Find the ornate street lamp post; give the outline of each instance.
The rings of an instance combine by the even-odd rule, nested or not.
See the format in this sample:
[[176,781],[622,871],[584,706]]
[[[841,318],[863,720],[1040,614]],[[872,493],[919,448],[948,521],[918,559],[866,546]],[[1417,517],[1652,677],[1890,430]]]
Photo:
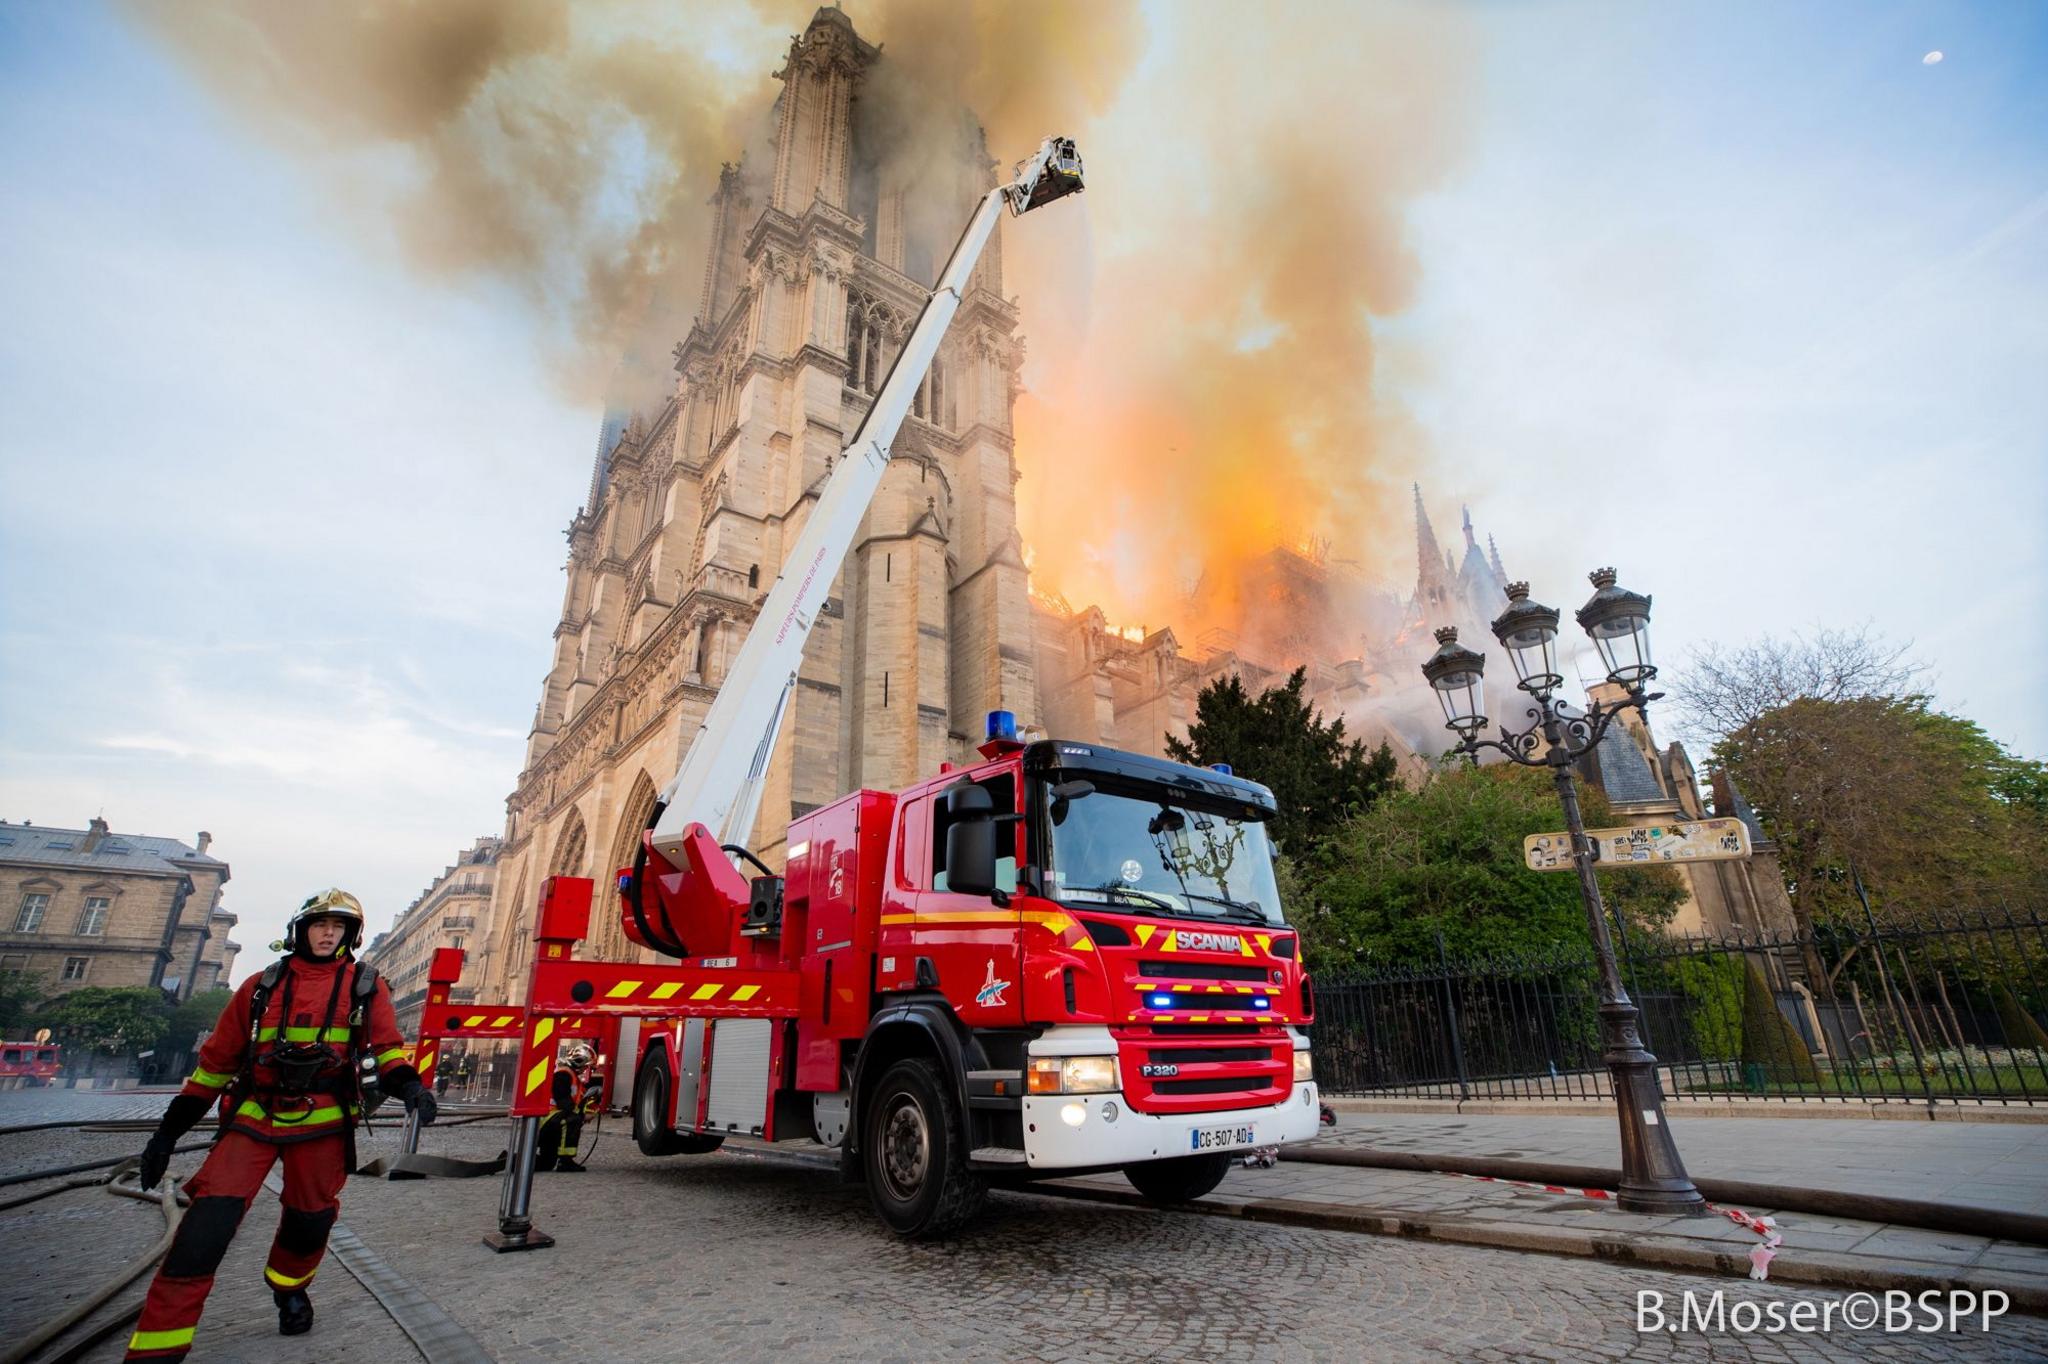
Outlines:
[[1573,763],[1598,745],[1616,715],[1662,697],[1645,689],[1655,677],[1648,640],[1650,598],[1617,587],[1615,571],[1604,567],[1590,575],[1596,591],[1576,617],[1598,648],[1610,680],[1626,690],[1624,699],[1593,704],[1582,714],[1569,714],[1553,694],[1561,682],[1555,649],[1560,612],[1529,600],[1527,583],[1508,585],[1509,606],[1491,626],[1517,672],[1518,684],[1535,702],[1526,712],[1531,724],[1517,733],[1501,725],[1499,740],[1484,740],[1483,655],[1458,644],[1455,626],[1437,630],[1439,649],[1422,667],[1460,741],[1452,750],[1477,763],[1480,748],[1494,748],[1519,765],[1551,769],[1566,821],[1599,972],[1603,1059],[1611,1075],[1620,1123],[1622,1166],[1618,1203],[1626,1211],[1663,1214],[1702,1214],[1705,1202],[1687,1175],[1665,1118],[1655,1058],[1643,1045],[1639,1015],[1620,979],[1572,773]]

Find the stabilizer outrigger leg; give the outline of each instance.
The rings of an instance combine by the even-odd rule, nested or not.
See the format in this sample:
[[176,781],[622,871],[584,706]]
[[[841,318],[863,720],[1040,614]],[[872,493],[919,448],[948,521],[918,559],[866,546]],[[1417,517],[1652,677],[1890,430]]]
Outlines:
[[500,1208],[498,1231],[483,1236],[482,1244],[499,1253],[541,1249],[554,1245],[554,1238],[534,1227],[531,1218],[531,1198],[536,1159],[540,1119],[536,1116],[514,1117]]

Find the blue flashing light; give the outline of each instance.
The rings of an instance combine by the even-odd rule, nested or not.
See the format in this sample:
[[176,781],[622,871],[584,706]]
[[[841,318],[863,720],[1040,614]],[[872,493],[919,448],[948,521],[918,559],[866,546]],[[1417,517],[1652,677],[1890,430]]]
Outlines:
[[1253,1009],[1269,1009],[1271,1005],[1270,999],[1265,997],[1258,997],[1253,999],[1252,1003]]
[[1018,734],[1015,714],[1007,710],[993,710],[987,713],[985,738],[989,740],[1015,741]]
[[1167,1009],[1173,1007],[1174,999],[1171,994],[1153,994],[1148,997],[1148,1006],[1154,1009]]
[[1210,765],[1212,769],[1224,775],[1234,775],[1234,769],[1231,764],[1224,762],[1219,762]]

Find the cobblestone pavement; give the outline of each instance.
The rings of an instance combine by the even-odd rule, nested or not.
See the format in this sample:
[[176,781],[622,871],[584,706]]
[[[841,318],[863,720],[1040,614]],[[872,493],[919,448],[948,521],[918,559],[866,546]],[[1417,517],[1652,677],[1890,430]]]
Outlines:
[[[1762,1305],[1838,1299],[1839,1294],[1543,1256],[1093,1205],[1020,1193],[999,1193],[973,1232],[942,1246],[898,1243],[880,1230],[860,1193],[818,1166],[740,1152],[660,1161],[642,1159],[613,1121],[598,1140],[591,1174],[538,1178],[535,1220],[560,1241],[548,1251],[497,1257],[477,1242],[495,1223],[499,1181],[350,1182],[342,1218],[387,1264],[438,1303],[502,1364],[565,1360],[1076,1360],[1207,1359],[1239,1361],[1657,1358],[1761,1359],[2010,1358],[2048,1353],[2048,1321],[2010,1317],[1984,1335],[1889,1336],[1838,1331],[1826,1337],[1636,1333],[1636,1292],[1662,1291],[1674,1312],[1685,1291]],[[147,1206],[86,1189],[0,1215],[0,1310],[9,1333],[42,1319],[154,1238],[159,1220]],[[283,1358],[259,1267],[276,1205],[260,1200],[227,1261],[194,1360]],[[308,1359],[382,1364],[417,1357],[405,1339],[340,1265],[330,1262],[318,1279],[319,1322]],[[60,1133],[0,1138],[0,1159],[13,1166],[57,1163],[138,1144],[136,1137]],[[505,1129],[495,1122],[429,1131],[427,1150],[479,1159],[499,1148]],[[89,1358],[118,1358],[112,1341]]]
[[[1692,1176],[1796,1185],[2048,1214],[2048,1122],[1939,1122],[1872,1119],[1856,1114],[1829,1118],[1673,1117],[1673,1134]],[[1619,1134],[1614,1117],[1501,1114],[1412,1114],[1339,1112],[1339,1123],[1322,1141],[1348,1146],[1616,1167],[1619,1163]]]

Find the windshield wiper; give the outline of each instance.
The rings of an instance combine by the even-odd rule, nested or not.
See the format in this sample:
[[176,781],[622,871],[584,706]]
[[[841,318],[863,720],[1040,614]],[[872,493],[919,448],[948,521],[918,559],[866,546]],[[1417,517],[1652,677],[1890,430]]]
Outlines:
[[1106,895],[1128,897],[1135,902],[1159,908],[1170,914],[1179,914],[1179,907],[1160,895],[1118,883],[1107,883],[1101,886],[1078,888],[1087,891]]
[[1243,921],[1264,924],[1268,922],[1257,903],[1240,901],[1185,890],[1185,895],[1190,899],[1223,906],[1235,913],[1219,917],[1239,918]]

